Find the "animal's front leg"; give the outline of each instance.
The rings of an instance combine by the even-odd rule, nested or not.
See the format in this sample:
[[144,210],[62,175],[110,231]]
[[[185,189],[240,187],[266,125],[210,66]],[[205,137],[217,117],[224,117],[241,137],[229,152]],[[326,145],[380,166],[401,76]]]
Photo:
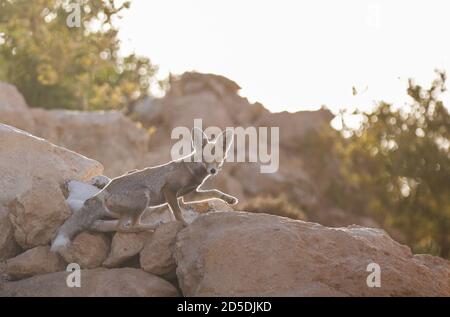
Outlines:
[[170,209],[177,220],[182,222],[185,226],[188,223],[183,219],[182,214],[181,208],[180,208],[178,200],[175,193],[169,188],[165,187],[164,189],[163,187],[163,192],[165,199],[168,204],[170,208]]
[[195,211],[192,205],[194,203],[190,201],[186,202],[185,199],[185,197],[179,197],[178,200],[179,205],[182,210],[193,210]]
[[227,203],[228,204],[233,205],[238,203],[238,199],[235,197],[228,194],[222,192],[216,189],[204,190],[197,189],[197,195],[199,198],[199,200],[190,202],[184,202],[187,203],[193,203],[214,199],[219,199]]

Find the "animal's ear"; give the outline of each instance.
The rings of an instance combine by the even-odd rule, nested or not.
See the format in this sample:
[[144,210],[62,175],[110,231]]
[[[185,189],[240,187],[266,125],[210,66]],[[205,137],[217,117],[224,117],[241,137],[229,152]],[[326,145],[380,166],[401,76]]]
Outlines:
[[219,135],[216,141],[216,144],[218,141],[218,143],[223,145],[223,153],[224,157],[226,156],[231,147],[233,140],[233,130],[231,129],[226,129]]
[[203,147],[208,143],[208,139],[206,135],[204,134],[202,130],[196,127],[195,126],[192,130],[192,144],[195,150],[197,150],[202,151]]

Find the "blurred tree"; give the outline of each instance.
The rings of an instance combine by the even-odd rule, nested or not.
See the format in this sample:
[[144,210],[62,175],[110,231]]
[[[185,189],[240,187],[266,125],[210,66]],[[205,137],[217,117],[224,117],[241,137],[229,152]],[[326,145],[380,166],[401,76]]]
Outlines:
[[[109,109],[120,108],[143,95],[147,94],[149,86],[158,68],[150,63],[148,58],[131,55],[123,57],[119,54],[120,43],[117,37],[118,31],[114,26],[114,20],[119,18],[121,12],[129,7],[129,1],[105,0],[0,0],[0,80],[15,84],[25,97],[30,106],[49,108],[88,109]],[[75,11],[73,5],[79,6],[81,15],[81,27],[68,27],[67,18]]]
[[446,75],[438,71],[438,76],[428,90],[410,80],[407,92],[412,101],[408,106],[398,107],[381,101],[373,112],[356,112],[363,118],[360,129],[352,130],[346,127],[340,132],[329,128],[317,133],[309,135],[301,145],[309,157],[308,164],[315,176],[320,182],[322,192],[329,200],[347,210],[372,216],[387,229],[397,229],[404,236],[405,242],[411,245],[414,251],[436,254],[450,258],[450,115],[438,96],[445,91]]

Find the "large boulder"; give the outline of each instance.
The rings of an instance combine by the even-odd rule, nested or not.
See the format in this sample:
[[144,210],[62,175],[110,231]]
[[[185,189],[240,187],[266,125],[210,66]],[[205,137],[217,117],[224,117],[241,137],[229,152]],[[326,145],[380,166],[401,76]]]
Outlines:
[[79,180],[88,180],[97,175],[100,175],[103,170],[102,165],[98,162],[66,149],[55,145],[45,140],[13,127],[4,124],[0,124],[0,175],[2,175],[0,182],[0,204],[6,205],[18,195],[29,190],[34,179],[47,179],[61,185],[68,180],[74,179]]
[[105,174],[110,177],[118,176],[125,173],[130,170],[134,169],[139,165],[140,159],[148,150],[149,134],[145,130],[118,111],[104,111],[88,112],[78,111],[33,109],[35,120],[37,124],[36,134],[54,143],[101,162],[105,168]]
[[64,297],[72,297],[111,296],[115,297],[134,296],[142,296],[169,297],[178,296],[178,292],[176,288],[168,282],[158,277],[145,272],[139,269],[129,268],[122,268],[120,269],[103,269],[83,270],[79,271],[80,275],[80,287],[68,287],[66,281],[69,276],[70,272],[59,272],[41,275],[15,282],[9,282],[0,284],[0,296]]
[[44,245],[50,242],[59,226],[70,216],[70,211],[65,202],[64,196],[59,185],[51,180],[47,179],[34,179],[30,187],[26,192],[19,194],[8,206],[10,211],[9,218],[14,228],[14,237],[18,244],[23,248],[30,248],[39,245]]
[[0,124],[0,181],[0,205],[9,210],[9,218],[13,227],[15,239],[21,247],[28,248],[49,243],[55,231],[70,214],[69,210],[65,202],[65,198],[61,189],[68,180],[88,180],[102,172],[103,168],[101,164],[76,153],[8,125]]
[[[450,296],[450,262],[442,259],[430,256],[413,256],[409,248],[394,241],[383,230],[352,226],[345,228],[329,228],[316,224],[263,214],[253,214],[242,212],[219,212],[203,215],[178,234],[175,251],[179,284],[185,296]],[[369,287],[367,280],[371,280],[372,269],[378,265],[381,270],[381,287]]]
[[8,260],[5,267],[5,272],[11,279],[20,279],[36,275],[61,271],[65,270],[65,263],[58,255],[50,251],[49,246],[38,246]]
[[28,108],[28,107],[22,95],[18,91],[16,87],[10,84],[0,82],[0,123],[11,125],[24,130],[31,132],[33,131],[35,126],[34,119]]

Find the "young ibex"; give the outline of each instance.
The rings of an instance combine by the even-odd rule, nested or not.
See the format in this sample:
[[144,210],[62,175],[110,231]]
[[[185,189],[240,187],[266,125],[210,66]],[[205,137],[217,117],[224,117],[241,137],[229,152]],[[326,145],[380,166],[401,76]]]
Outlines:
[[[184,158],[161,165],[131,172],[113,179],[97,194],[85,202],[82,208],[71,215],[59,229],[52,245],[52,251],[57,251],[67,247],[74,236],[84,230],[134,232],[155,229],[156,225],[144,224],[140,222],[141,216],[148,207],[159,207],[167,204],[176,219],[186,224],[183,218],[179,201],[183,196],[195,191],[202,201],[217,198],[222,200],[229,204],[235,204],[239,201],[234,197],[215,189],[201,191],[200,187],[209,176],[217,174],[224,162],[233,140],[233,130],[225,130],[218,136],[214,142],[210,142],[205,134],[199,128],[193,128],[192,133],[192,143],[195,151]],[[216,144],[222,150],[218,160]],[[117,220],[100,220],[105,217],[119,219]]]

